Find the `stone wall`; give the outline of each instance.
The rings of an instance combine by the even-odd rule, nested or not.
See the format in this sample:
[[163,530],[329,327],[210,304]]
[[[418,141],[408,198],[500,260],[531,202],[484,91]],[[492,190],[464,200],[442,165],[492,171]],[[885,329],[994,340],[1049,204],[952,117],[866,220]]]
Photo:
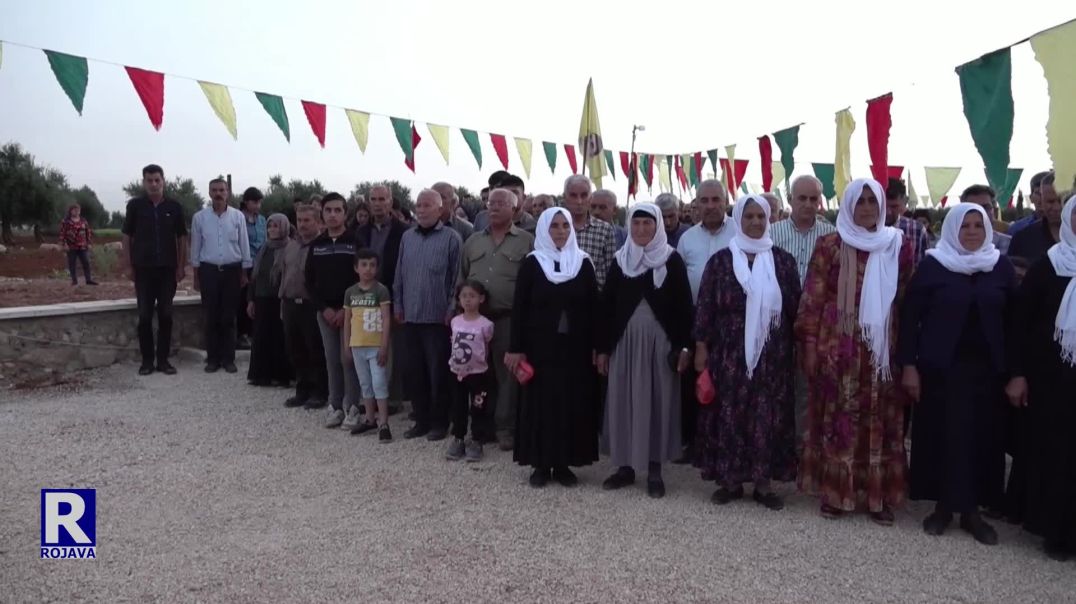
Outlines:
[[[134,299],[86,302],[27,307],[0,308],[0,375],[4,366],[12,367],[14,362],[29,363],[58,372],[67,372],[110,365],[119,361],[140,360],[137,333],[137,306]],[[174,300],[172,346],[173,355],[181,346],[203,348],[201,305],[198,296],[179,296]]]

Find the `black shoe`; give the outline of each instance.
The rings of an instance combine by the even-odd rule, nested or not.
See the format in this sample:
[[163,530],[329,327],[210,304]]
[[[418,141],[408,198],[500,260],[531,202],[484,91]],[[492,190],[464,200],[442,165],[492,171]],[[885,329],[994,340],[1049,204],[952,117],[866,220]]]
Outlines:
[[350,434],[353,435],[360,435],[377,429],[377,425],[373,423],[369,423],[362,420],[358,425],[351,429]]
[[257,387],[267,387],[271,385],[270,380],[258,379],[248,381],[249,385]]
[[532,473],[529,479],[529,485],[535,488],[540,488],[546,486],[550,478],[550,472],[548,468],[536,468]]
[[139,375],[144,376],[151,375],[155,370],[153,365],[149,364],[142,364],[139,369],[138,372]]
[[426,436],[427,440],[432,442],[444,440],[447,436],[447,430],[443,428],[435,428],[430,430],[429,430]]
[[411,428],[404,432],[404,439],[412,439],[421,437],[425,436],[430,432],[429,428],[423,427],[416,424]]
[[552,474],[552,478],[558,482],[561,485],[565,487],[575,487],[578,483],[578,478],[567,466],[559,468],[554,468]]
[[99,283],[95,281],[91,280],[87,280],[85,284],[94,286],[99,285]]
[[923,529],[926,534],[934,536],[940,536],[946,531],[952,520],[952,513],[936,511],[926,517],[923,522]]
[[732,501],[742,499],[744,495],[744,491],[742,485],[733,490],[730,490],[724,487],[718,489],[711,495],[711,502],[717,505],[724,505],[729,503]]
[[220,369],[220,365],[216,363],[207,363],[204,369],[205,373],[215,373]]
[[605,490],[616,490],[634,484],[635,480],[635,475],[634,470],[621,468],[603,482],[602,487]]
[[390,443],[393,439],[391,431],[388,424],[385,424],[379,429],[378,434],[380,444]]
[[666,492],[665,486],[663,480],[659,478],[655,479],[648,479],[647,484],[647,493],[649,497],[657,499],[663,498]]
[[296,395],[288,398],[284,404],[285,407],[292,408],[304,406],[307,402],[307,398]]
[[979,543],[990,546],[997,545],[998,541],[998,536],[995,529],[984,521],[978,514],[962,514],[960,524],[961,529],[971,534],[975,539]]
[[167,361],[162,361],[157,364],[156,370],[167,375],[175,375],[178,371]]
[[229,374],[233,374],[237,372],[237,368],[233,362],[228,362],[223,365],[224,370]]
[[306,409],[311,410],[316,409],[320,409],[326,407],[328,403],[324,398],[319,398],[315,397],[307,400],[303,406]]
[[784,507],[784,503],[782,499],[772,491],[764,494],[754,491],[751,498],[757,503],[771,510],[776,511],[782,510]]

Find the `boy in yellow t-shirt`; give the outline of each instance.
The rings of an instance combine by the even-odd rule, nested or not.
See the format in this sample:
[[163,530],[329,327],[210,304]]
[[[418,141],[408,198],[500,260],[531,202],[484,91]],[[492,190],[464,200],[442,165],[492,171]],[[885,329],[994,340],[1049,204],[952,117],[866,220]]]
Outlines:
[[342,358],[354,363],[360,384],[365,415],[361,422],[351,430],[351,434],[361,434],[377,429],[380,443],[391,442],[392,438],[388,423],[388,378],[386,368],[389,350],[391,319],[391,296],[389,290],[376,279],[379,261],[376,253],[368,248],[356,252],[354,263],[355,270],[359,277],[359,282],[347,289],[344,295],[345,318],[342,345]]

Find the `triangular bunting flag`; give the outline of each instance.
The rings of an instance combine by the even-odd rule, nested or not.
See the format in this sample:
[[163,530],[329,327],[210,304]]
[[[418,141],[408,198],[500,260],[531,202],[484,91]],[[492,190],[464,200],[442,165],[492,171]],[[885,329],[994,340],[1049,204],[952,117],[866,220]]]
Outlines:
[[447,165],[449,162],[449,130],[448,126],[437,125],[428,123],[427,127],[436,145]]
[[477,132],[473,130],[460,128],[460,131],[463,137],[476,161],[480,170],[482,167],[482,153],[481,146]]
[[1030,41],[1036,59],[1042,67],[1046,79],[1049,98],[1049,116],[1046,124],[1048,149],[1056,175],[1059,188],[1069,188],[1076,179],[1076,136],[1072,136],[1076,129],[1076,62],[1072,61],[1076,53],[1076,20],[1033,36]]
[[532,141],[528,139],[516,137],[514,138],[519,156],[524,169],[525,174],[528,180],[530,179],[532,155]]
[[547,163],[552,173],[555,173],[555,169],[557,162],[558,151],[555,143],[547,142],[543,142],[543,148],[544,154],[547,160]]
[[323,149],[325,145],[326,119],[326,106],[323,104],[302,100],[301,103],[310,126],[320,145]]
[[662,192],[672,192],[672,187],[668,160],[668,156],[658,160],[658,168],[659,190]]
[[290,142],[290,127],[288,118],[282,98],[280,96],[259,92],[255,92],[256,98],[277,125],[284,135],[286,139]]
[[908,196],[910,203],[910,207],[912,210],[917,209],[919,202],[919,197],[915,190],[912,175],[912,170],[909,168],[907,172],[907,182]]
[[960,174],[962,168],[956,167],[924,167],[929,197],[935,202],[944,206],[944,199]]
[[413,171],[414,142],[411,133],[412,130],[411,121],[403,118],[389,117],[396,138],[404,154],[404,158],[405,164]]
[[344,109],[353,132],[353,134],[361,152],[365,154],[368,140],[369,130],[369,122],[370,114],[365,112],[358,111],[350,109]]
[[642,174],[648,188],[649,192],[652,187],[654,163],[653,160],[653,156],[649,154],[640,154],[642,169]]
[[843,195],[844,190],[851,181],[850,140],[856,124],[849,108],[836,113],[835,119],[836,125],[836,140],[835,167],[833,187],[838,196]]
[[834,173],[835,169],[834,164],[826,163],[812,163],[812,167],[815,175],[822,183],[824,199],[833,199],[836,195],[833,184],[834,180]]
[[576,150],[574,146],[570,144],[565,144],[564,149],[568,159],[569,165],[571,169],[573,174],[578,174],[578,166],[577,159]]
[[412,154],[410,160],[405,162],[405,163],[414,174],[415,170],[414,151],[422,140],[415,127],[412,121],[411,130],[411,142]]
[[621,170],[624,176],[630,180],[630,170],[631,170],[629,153],[626,151],[620,151],[619,154],[619,158]]
[[799,141],[799,125],[773,133],[774,141],[782,153],[781,162],[784,169],[784,179],[786,191],[788,189],[790,176],[794,170],[794,151],[798,145]]
[[964,109],[974,143],[984,162],[989,184],[997,190],[1004,187],[1010,158],[1010,144],[1013,133],[1014,115],[1014,105],[1011,82],[1012,76],[1011,51],[1009,47],[985,55],[956,68],[959,77]]
[[52,70],[59,84],[73,104],[79,114],[82,115],[84,100],[88,82],[88,64],[86,58],[66,54],[48,50],[44,50]]
[[764,192],[768,192],[772,190],[773,176],[772,146],[769,135],[764,135],[758,138],[762,178],[762,187]]
[[604,148],[603,152],[608,170],[609,174],[614,180],[616,179],[615,175],[614,160],[612,151]]
[[164,89],[164,74],[132,67],[125,67],[131,81],[146,110],[152,125],[159,131],[163,121]]
[[1007,207],[1011,205],[1013,195],[1017,187],[1023,171],[1021,168],[1007,168],[1007,177],[1005,186],[998,193],[997,200],[999,204],[1003,204]]
[[233,138],[233,140],[237,140],[237,118],[229,91],[227,87],[222,85],[203,81],[198,81],[200,86],[214,112],[225,126]]
[[693,157],[692,170],[692,181],[693,186],[697,186],[702,181],[702,173],[704,162],[702,151],[695,153]]
[[718,158],[718,148],[707,150],[707,154],[710,160],[714,173],[717,174],[720,170]]
[[491,133],[490,138],[496,154],[502,165],[505,170],[508,170],[509,166],[508,150],[507,149],[506,139],[504,135]]
[[[774,182],[783,182],[786,178],[784,167],[781,162],[771,161],[770,170]],[[773,190],[771,182],[771,191]]]
[[892,122],[891,117],[891,106],[893,99],[892,92],[869,101],[866,114],[868,149],[872,163],[871,168],[873,178],[885,187],[885,183],[888,177],[888,144]]

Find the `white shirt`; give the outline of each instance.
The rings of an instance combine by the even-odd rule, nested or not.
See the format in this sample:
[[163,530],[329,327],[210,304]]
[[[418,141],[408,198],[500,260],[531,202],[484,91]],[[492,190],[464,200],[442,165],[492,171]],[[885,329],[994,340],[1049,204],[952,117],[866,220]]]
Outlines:
[[734,235],[734,229],[729,223],[730,218],[726,218],[716,233],[712,233],[704,227],[701,223],[693,226],[683,233],[677,245],[677,251],[686,264],[689,281],[691,287],[693,304],[697,300],[703,274],[710,258],[719,251],[728,247]]
[[252,266],[245,216],[240,210],[229,206],[219,217],[210,205],[197,212],[193,217],[191,231],[191,265],[196,268],[203,262],[216,265],[224,265],[240,263],[244,269]]

